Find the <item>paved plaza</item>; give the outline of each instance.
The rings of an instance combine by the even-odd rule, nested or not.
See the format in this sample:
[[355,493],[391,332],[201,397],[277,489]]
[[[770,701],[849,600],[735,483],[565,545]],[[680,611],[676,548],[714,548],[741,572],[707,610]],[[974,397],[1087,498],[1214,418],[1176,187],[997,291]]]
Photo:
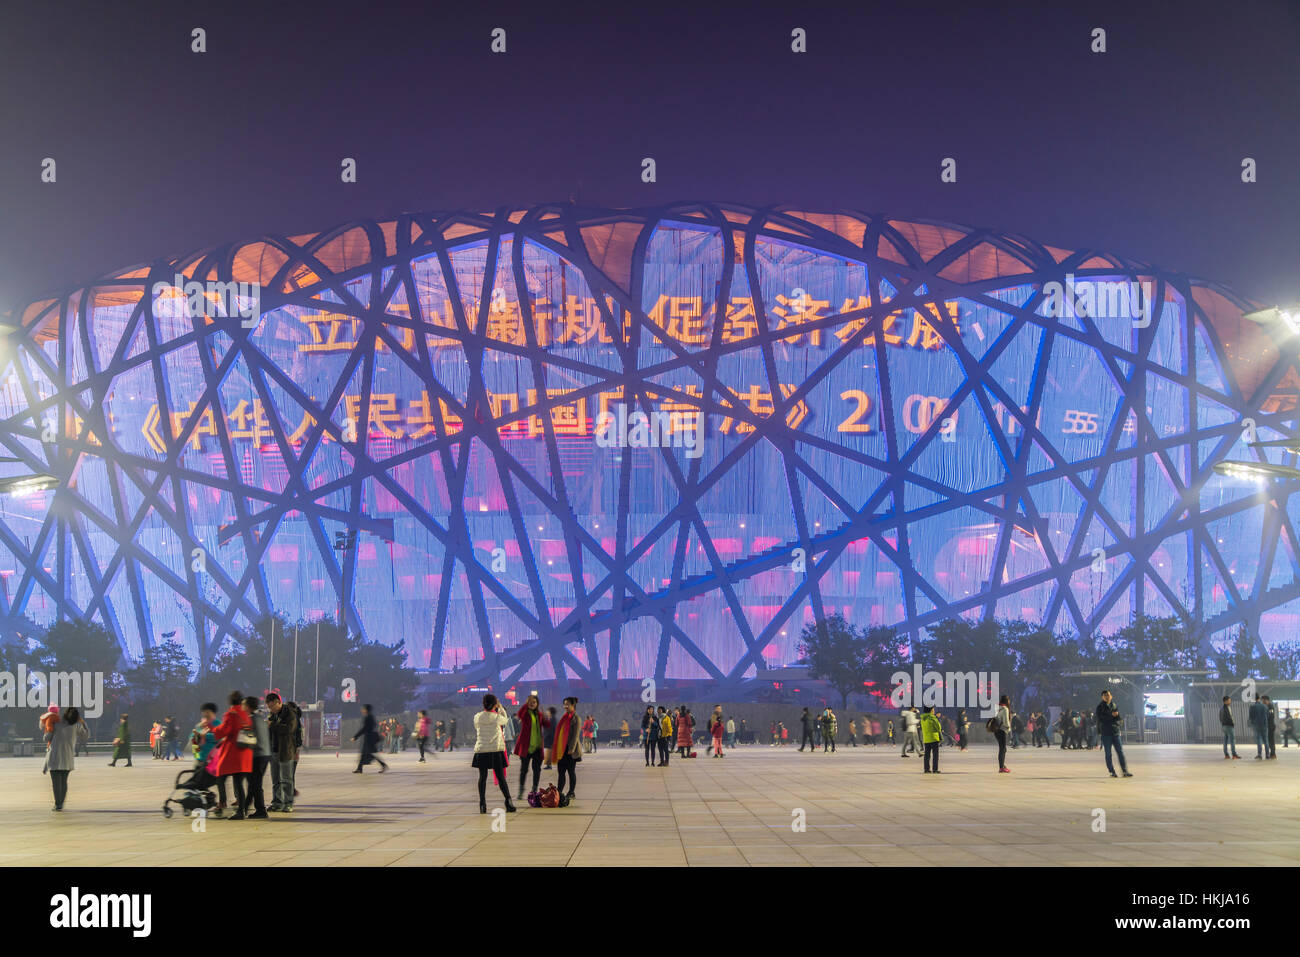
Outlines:
[[[1131,779],[1108,778],[1101,753],[1027,748],[1009,753],[1010,774],[997,774],[993,749],[943,750],[941,775],[922,775],[919,760],[884,748],[848,747],[829,755],[759,745],[732,749],[724,759],[673,760],[668,768],[645,768],[640,751],[605,748],[581,761],[576,803],[565,809],[529,809],[505,817],[505,833],[492,832],[493,814],[479,815],[469,752],[438,754],[422,766],[413,751],[391,756],[389,773],[351,774],[356,756],[348,751],[305,754],[298,773],[300,797],[294,814],[260,822],[208,819],[201,833],[179,812],[169,820],[159,811],[181,762],[159,762],[138,752],[134,768],[108,768],[106,757],[78,758],[64,812],[52,813],[51,789],[38,758],[0,758],[0,863],[30,865],[577,865],[1243,865],[1300,864],[1300,749],[1279,749],[1278,761],[1254,761],[1251,746],[1239,761],[1225,762],[1217,745],[1129,746]],[[1098,808],[1105,813],[1105,831],[1093,830]],[[801,808],[807,830],[792,829]]]

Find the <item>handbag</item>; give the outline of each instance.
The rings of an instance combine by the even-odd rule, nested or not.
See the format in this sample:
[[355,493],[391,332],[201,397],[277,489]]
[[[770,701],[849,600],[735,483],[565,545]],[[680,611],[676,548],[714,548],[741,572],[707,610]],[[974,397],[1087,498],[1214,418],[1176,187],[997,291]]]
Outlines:
[[539,796],[539,806],[546,808],[555,808],[560,806],[560,795],[557,789],[554,785],[548,785]]
[[258,743],[256,732],[251,727],[247,727],[240,730],[237,735],[236,742],[238,746],[246,748],[255,748]]

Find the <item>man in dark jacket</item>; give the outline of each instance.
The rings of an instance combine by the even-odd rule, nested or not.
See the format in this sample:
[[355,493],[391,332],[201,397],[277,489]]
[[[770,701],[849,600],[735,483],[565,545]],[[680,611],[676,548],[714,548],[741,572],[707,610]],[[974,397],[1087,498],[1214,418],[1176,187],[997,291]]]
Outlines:
[[295,740],[298,727],[298,720],[294,709],[285,706],[279,694],[271,691],[267,696],[266,701],[269,713],[268,724],[271,740],[271,758],[270,763],[272,787],[272,800],[268,810],[290,814],[293,810],[295,773],[297,754]]
[[1110,690],[1102,691],[1101,701],[1096,710],[1096,719],[1101,741],[1104,749],[1107,769],[1112,777],[1117,777],[1112,761],[1112,747],[1118,756],[1123,777],[1133,776],[1127,769],[1120,734],[1121,717]]
[[1266,741],[1267,757],[1271,759],[1276,759],[1276,719],[1277,715],[1276,707],[1268,695],[1261,697],[1267,712],[1266,732],[1267,731]]
[[1268,712],[1267,707],[1261,700],[1257,699],[1252,704],[1248,712],[1248,719],[1255,737],[1255,741],[1257,748],[1256,760],[1262,760],[1267,752],[1267,734]]
[[373,760],[380,765],[380,774],[387,770],[387,765],[376,752],[380,745],[381,739],[373,713],[371,705],[367,704],[363,706],[363,723],[361,728],[352,740],[361,739],[361,748],[359,764],[353,773],[363,773],[362,768]]
[[814,722],[809,710],[806,706],[802,711],[800,719],[801,723],[801,739],[798,751],[803,752],[806,743],[811,750],[815,750],[814,737]]
[[1223,744],[1224,756],[1225,760],[1239,759],[1235,746],[1235,723],[1230,708],[1230,696],[1223,696],[1219,718],[1223,734]]

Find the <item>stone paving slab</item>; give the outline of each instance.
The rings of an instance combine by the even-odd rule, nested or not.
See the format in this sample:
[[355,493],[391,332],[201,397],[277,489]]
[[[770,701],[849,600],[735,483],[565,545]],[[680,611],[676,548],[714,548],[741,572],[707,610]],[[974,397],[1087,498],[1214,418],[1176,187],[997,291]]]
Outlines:
[[[300,795],[294,813],[260,821],[165,819],[159,810],[182,763],[154,761],[147,753],[131,768],[108,768],[104,757],[78,758],[64,812],[53,813],[50,785],[38,758],[0,758],[0,866],[242,866],[272,863],[312,866],[493,866],[497,865],[660,866],[1136,865],[1189,866],[1240,865],[1293,866],[1300,862],[1300,749],[1279,749],[1279,761],[1223,761],[1217,745],[1162,745],[1127,748],[1133,779],[1109,778],[1100,753],[1028,748],[1009,753],[1010,774],[999,775],[992,749],[943,750],[941,775],[923,775],[918,760],[884,748],[844,748],[830,755],[756,745],[729,750],[725,759],[673,759],[667,768],[646,768],[639,751],[606,748],[580,762],[577,801],[566,809],[528,809],[502,816],[505,832],[493,832],[494,814],[479,815],[469,753],[437,754],[421,765],[412,751],[388,757],[393,770],[353,776],[354,754],[305,754],[298,772]],[[1095,808],[1105,812],[1105,831],[1093,830]],[[488,793],[491,809],[501,805],[499,792]]]

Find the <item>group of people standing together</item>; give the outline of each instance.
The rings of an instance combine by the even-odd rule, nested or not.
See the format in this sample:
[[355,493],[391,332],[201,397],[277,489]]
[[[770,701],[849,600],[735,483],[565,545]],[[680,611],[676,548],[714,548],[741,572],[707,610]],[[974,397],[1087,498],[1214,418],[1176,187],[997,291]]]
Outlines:
[[[670,710],[663,706],[649,705],[641,720],[642,740],[645,756],[645,766],[666,767],[673,749],[682,757],[695,757],[693,749],[696,720],[689,708],[682,706]],[[723,745],[729,722],[723,715],[721,705],[717,705],[706,719],[706,740],[711,742],[712,758],[724,758]],[[730,722],[730,743],[734,747],[734,722]]]
[[[478,790],[480,813],[487,813],[486,786],[488,772],[492,773],[504,799],[506,812],[514,813],[516,809],[511,797],[507,775],[510,753],[520,759],[518,799],[522,801],[531,769],[533,793],[540,791],[540,775],[544,760],[546,769],[554,767],[559,771],[556,786],[560,794],[560,806],[567,806],[576,796],[576,764],[582,760],[583,731],[586,721],[576,713],[577,697],[563,698],[563,713],[558,715],[554,706],[543,711],[537,694],[530,695],[513,720],[493,694],[484,694],[482,710],[474,716],[475,740],[472,766],[478,770]],[[507,732],[515,743],[510,747]]]

